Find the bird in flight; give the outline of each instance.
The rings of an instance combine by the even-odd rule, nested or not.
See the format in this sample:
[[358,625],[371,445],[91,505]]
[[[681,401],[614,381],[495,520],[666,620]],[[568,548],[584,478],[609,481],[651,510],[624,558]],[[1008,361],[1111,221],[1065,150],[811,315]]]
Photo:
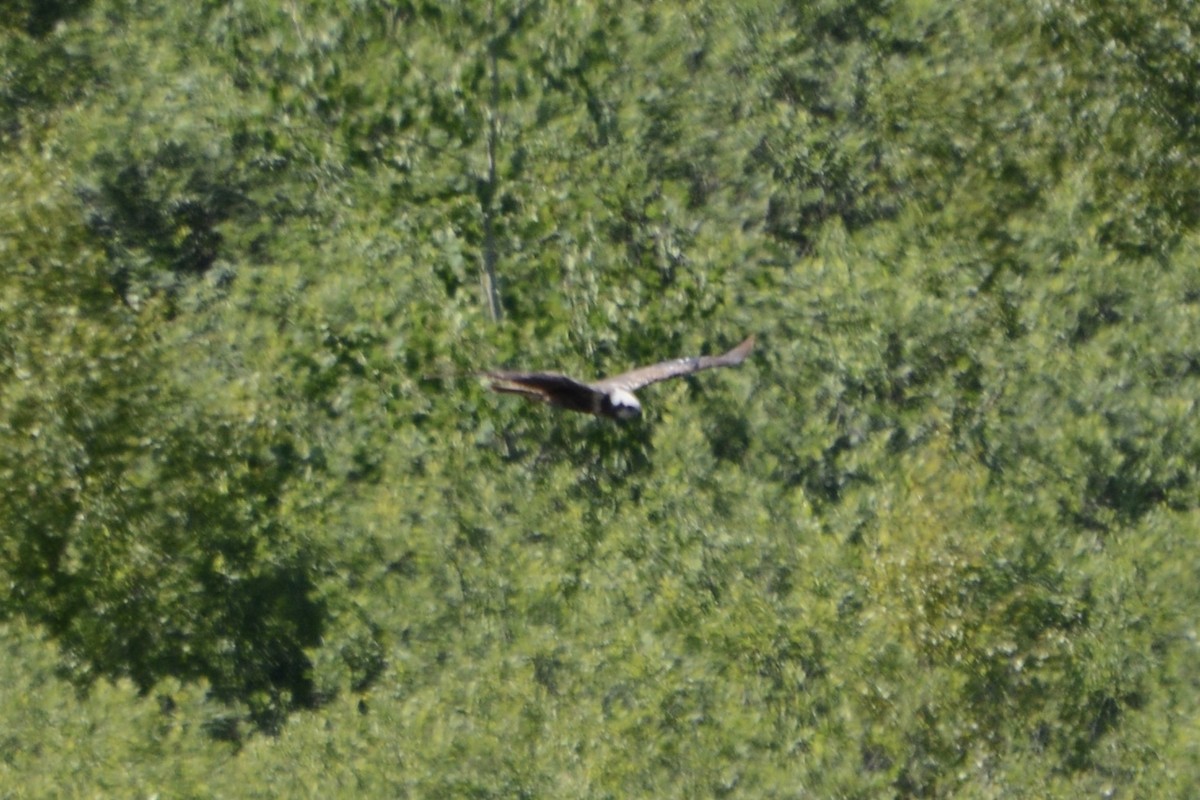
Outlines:
[[722,355],[678,358],[639,368],[589,383],[580,381],[558,373],[538,372],[491,371],[482,373],[493,381],[489,386],[493,391],[520,395],[528,399],[544,402],[556,407],[613,419],[624,420],[641,416],[641,405],[634,392],[642,387],[661,381],[711,368],[736,366],[744,361],[754,346],[755,339],[752,334],[736,347]]

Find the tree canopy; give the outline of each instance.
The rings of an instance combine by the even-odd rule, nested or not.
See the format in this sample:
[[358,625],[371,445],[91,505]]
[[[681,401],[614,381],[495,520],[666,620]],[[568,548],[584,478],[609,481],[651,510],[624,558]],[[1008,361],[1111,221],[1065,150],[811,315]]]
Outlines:
[[[0,22],[0,546],[3,727],[0,784],[16,797],[78,794],[485,797],[1175,797],[1200,783],[1196,610],[1200,605],[1200,348],[1200,9],[1178,0],[1033,4],[913,0],[585,3],[491,0],[487,3],[18,0]],[[645,389],[645,417],[622,426],[489,395],[475,373],[508,365],[595,376],[682,354],[723,351],[752,332],[760,344],[746,364]]]

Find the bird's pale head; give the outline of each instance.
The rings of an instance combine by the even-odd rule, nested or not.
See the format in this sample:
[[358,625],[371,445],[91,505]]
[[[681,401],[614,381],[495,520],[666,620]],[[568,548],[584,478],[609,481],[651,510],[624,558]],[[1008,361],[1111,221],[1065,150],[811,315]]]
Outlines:
[[621,388],[614,388],[608,394],[608,399],[614,415],[619,419],[625,420],[638,417],[641,413],[641,405],[637,398],[630,392]]

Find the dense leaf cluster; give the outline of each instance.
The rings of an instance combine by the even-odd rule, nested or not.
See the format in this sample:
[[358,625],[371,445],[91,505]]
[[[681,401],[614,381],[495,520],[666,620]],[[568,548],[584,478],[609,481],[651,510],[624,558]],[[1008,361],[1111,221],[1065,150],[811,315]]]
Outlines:
[[[703,797],[1182,796],[1200,781],[1195,609],[1200,606],[1200,428],[1193,420],[1200,387],[1200,145],[1196,131],[1198,11],[1178,0],[1013,4],[864,0],[642,3],[141,2],[10,3],[0,35],[0,550],[3,713],[0,783],[32,796],[64,794]],[[760,345],[746,366],[647,388],[645,418],[621,427],[487,395],[472,373],[496,365],[550,367],[585,376],[732,344],[751,331]]]

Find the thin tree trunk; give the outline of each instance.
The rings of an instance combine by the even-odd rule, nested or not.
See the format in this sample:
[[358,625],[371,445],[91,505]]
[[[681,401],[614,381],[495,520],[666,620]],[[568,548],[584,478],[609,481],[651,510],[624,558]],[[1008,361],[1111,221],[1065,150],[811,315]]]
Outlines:
[[500,89],[496,48],[496,17],[495,0],[491,1],[490,8],[492,34],[489,44],[489,62],[491,81],[488,115],[487,148],[488,162],[488,189],[483,211],[485,234],[483,259],[482,286],[490,317],[493,322],[499,322],[503,316],[496,268],[498,259],[495,231],[495,199],[497,194],[496,153],[498,134],[498,121]]

